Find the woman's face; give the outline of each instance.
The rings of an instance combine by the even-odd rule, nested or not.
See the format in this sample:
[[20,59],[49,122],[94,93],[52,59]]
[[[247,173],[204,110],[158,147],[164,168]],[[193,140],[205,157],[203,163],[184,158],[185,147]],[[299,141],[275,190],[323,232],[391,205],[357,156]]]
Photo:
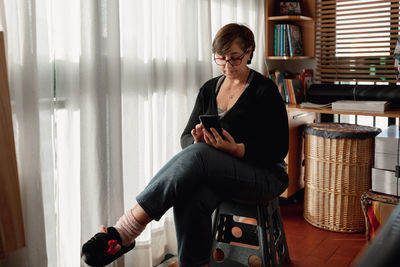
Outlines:
[[222,73],[228,78],[233,79],[241,77],[241,74],[247,72],[247,63],[250,58],[251,50],[244,51],[234,42],[229,50],[227,54],[223,55],[215,54],[215,61],[219,66]]

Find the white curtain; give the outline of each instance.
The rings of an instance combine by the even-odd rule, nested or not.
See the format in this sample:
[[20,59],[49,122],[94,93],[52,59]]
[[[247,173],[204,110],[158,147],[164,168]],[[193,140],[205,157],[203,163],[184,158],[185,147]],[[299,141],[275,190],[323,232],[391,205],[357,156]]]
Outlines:
[[[208,79],[220,73],[212,61],[211,42],[218,29],[227,23],[236,22],[247,24],[256,35],[256,50],[251,67],[265,73],[264,38],[264,0],[118,0],[0,0],[0,28],[5,31],[8,66],[24,217],[27,247],[6,257],[0,264],[6,266],[85,266],[80,260],[80,245],[97,232],[100,224],[113,225],[122,213],[134,205],[136,196],[164,163],[180,150],[179,137],[193,106],[199,87]],[[176,253],[176,243],[172,216],[170,211],[158,222],[152,223],[139,238],[135,250],[113,266],[153,266],[159,263],[166,253]]]
[[[48,39],[48,30],[37,23],[39,21],[45,25],[49,23],[45,11],[40,8],[44,1],[29,2],[29,6],[25,1],[0,1],[0,29],[5,31],[6,45],[6,55],[13,120],[22,206],[25,230],[26,247],[6,257],[0,264],[6,266],[47,266],[48,259],[46,255],[46,231],[55,231],[52,227],[45,224],[45,213],[54,210],[54,194],[50,195],[54,180],[53,141],[52,133],[53,105],[52,97],[53,83],[50,61],[51,56]],[[49,205],[42,205],[50,201]]]

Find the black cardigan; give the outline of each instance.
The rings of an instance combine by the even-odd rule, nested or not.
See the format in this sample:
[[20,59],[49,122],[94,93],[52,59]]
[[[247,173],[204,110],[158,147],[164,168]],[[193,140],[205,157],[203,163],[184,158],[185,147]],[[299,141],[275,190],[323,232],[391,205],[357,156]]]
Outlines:
[[[222,127],[230,133],[237,143],[244,143],[245,147],[245,154],[243,159],[248,162],[259,166],[277,163],[281,163],[284,159],[288,151],[288,120],[285,105],[274,82],[256,71],[252,70],[254,74],[252,81],[233,106],[220,121]],[[184,149],[195,141],[190,131],[200,122],[198,116],[204,114],[217,114],[216,91],[216,85],[220,76],[208,81],[201,87],[195,103],[195,105],[188,122],[181,136],[181,145]]]

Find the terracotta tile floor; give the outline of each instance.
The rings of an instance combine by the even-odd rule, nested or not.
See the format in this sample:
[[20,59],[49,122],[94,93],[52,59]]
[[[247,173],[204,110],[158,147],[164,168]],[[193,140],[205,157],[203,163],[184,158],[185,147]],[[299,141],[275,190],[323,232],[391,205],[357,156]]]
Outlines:
[[[294,198],[290,199],[280,199],[280,204],[284,227],[290,255],[291,263],[283,265],[286,267],[342,267],[351,266],[355,263],[358,256],[363,250],[367,244],[364,233],[340,233],[319,229],[306,222],[302,215],[303,211],[303,201],[300,197],[295,204]],[[179,264],[175,263],[167,267],[178,267]],[[254,223],[252,219],[248,219],[247,223]]]
[[291,263],[283,266],[305,266],[309,267],[316,266],[322,266],[327,267],[332,266],[336,267],[351,266],[356,262],[356,258],[363,250],[367,243],[364,233],[340,233],[319,229],[306,222],[302,215],[303,209],[303,202],[295,203],[281,203],[281,209],[285,232],[290,254]]

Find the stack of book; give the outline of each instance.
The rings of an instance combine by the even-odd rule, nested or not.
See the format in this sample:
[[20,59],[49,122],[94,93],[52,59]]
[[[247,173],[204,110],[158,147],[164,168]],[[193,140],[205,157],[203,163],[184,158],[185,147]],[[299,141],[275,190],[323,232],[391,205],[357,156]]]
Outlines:
[[302,84],[299,78],[296,78],[292,79],[284,79],[283,84],[283,89],[286,97],[285,102],[291,104],[297,104],[302,102],[304,97]]
[[398,124],[390,126],[384,131],[375,137],[375,151],[374,166],[372,169],[372,190],[376,192],[397,196],[398,193],[400,193],[400,184],[395,175],[395,168],[398,164],[397,159],[399,151],[398,152],[399,139],[400,137]]
[[301,37],[301,33],[300,26],[288,24],[275,24],[274,31],[274,55],[277,56],[291,56],[289,57],[302,56],[303,54],[303,47]]
[[275,82],[281,95],[283,100],[287,103],[294,104],[298,104],[302,102],[305,98],[307,88],[312,82],[312,77],[313,73],[311,69],[304,69],[302,74],[294,74],[286,71],[284,72],[278,70],[274,70],[268,73],[268,77]]
[[388,101],[370,101],[356,100],[358,101],[350,100],[340,100],[332,103],[332,110],[349,110],[354,111],[375,112],[383,112],[389,108],[390,104]]

